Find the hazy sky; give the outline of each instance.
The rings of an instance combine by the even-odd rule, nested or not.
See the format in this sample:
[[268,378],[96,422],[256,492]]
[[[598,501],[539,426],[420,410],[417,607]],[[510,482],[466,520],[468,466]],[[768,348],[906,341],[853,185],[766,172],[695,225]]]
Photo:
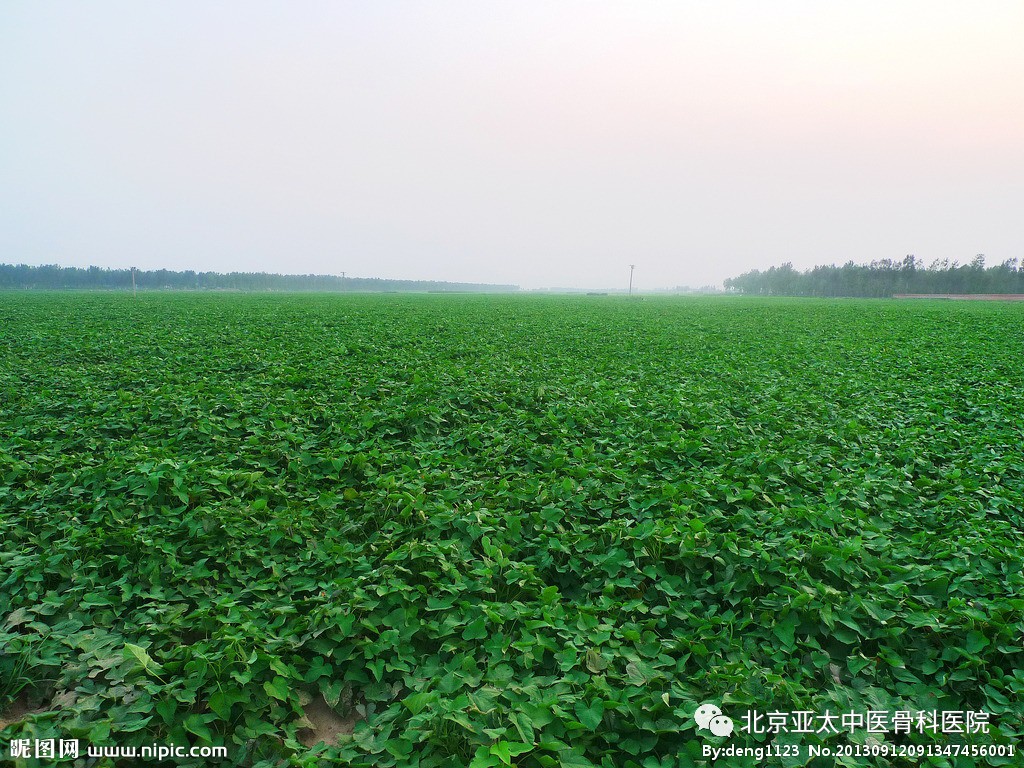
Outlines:
[[1024,253],[1024,2],[824,2],[816,0],[681,2],[337,2],[53,2],[6,0],[0,8],[0,263],[293,272],[586,287],[624,287],[633,261],[641,289],[715,283],[746,270],[791,260],[796,266],[883,258],[968,259],[982,252],[992,264]]

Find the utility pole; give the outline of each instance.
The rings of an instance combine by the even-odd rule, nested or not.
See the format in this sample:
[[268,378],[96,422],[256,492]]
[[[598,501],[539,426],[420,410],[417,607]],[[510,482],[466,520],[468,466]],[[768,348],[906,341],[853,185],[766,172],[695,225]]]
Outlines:
[[628,295],[630,296],[632,295],[633,279],[633,274],[636,264],[630,264],[630,271],[629,288]]
[[345,289],[345,284],[346,272],[342,270],[341,275],[341,285],[343,292]]
[[132,278],[133,294],[133,298],[137,298],[137,293],[135,275],[136,268],[133,266],[131,269]]

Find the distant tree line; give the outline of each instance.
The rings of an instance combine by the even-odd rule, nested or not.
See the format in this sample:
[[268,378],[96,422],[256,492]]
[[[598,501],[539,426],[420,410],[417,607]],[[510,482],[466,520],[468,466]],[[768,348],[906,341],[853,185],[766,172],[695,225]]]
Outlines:
[[[290,291],[403,292],[505,292],[520,290],[517,285],[503,285],[347,277],[328,275],[288,275],[264,273],[172,271],[162,270],[135,270],[135,283],[140,290],[174,289],[192,290]],[[107,269],[93,266],[84,268],[49,265],[37,266],[0,264],[0,289],[132,289],[132,269]]]
[[726,290],[747,294],[760,295],[834,297],[886,297],[898,294],[1024,294],[1024,269],[1019,268],[1018,259],[1010,259],[996,266],[985,267],[985,256],[979,254],[967,264],[938,260],[925,267],[923,263],[910,254],[901,261],[887,259],[860,266],[850,261],[842,266],[831,265],[819,266],[799,272],[789,263],[763,271],[755,270],[724,281]]

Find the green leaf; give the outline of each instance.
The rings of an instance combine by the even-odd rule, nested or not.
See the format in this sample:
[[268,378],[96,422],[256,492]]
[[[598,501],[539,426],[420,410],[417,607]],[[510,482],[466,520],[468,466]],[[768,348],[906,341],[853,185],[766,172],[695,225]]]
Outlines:
[[501,764],[507,765],[511,765],[511,756],[509,748],[509,742],[505,741],[499,741],[491,746],[489,752],[493,755],[497,757]]
[[608,668],[608,662],[597,649],[592,648],[587,650],[585,657],[585,665],[590,672],[597,674]]
[[629,662],[626,667],[626,676],[629,682],[634,685],[641,686],[645,685],[648,679],[636,662]]
[[174,716],[178,707],[178,702],[173,698],[170,697],[159,702],[155,705],[155,709],[165,724],[171,724],[174,720]]
[[501,740],[492,745],[489,750],[490,754],[498,758],[501,765],[511,765],[511,758],[523,754],[532,750],[533,746],[529,744]]
[[27,608],[22,607],[17,609],[9,614],[5,626],[7,628],[14,628],[31,620],[32,616],[29,612]]
[[847,658],[847,668],[855,675],[857,674],[871,663],[871,660],[861,656]]
[[560,764],[562,768],[595,768],[594,764],[585,757],[570,750],[564,750],[559,753]]
[[501,764],[500,759],[492,753],[487,746],[480,746],[477,750],[472,760],[469,765],[469,768],[491,768]]
[[486,622],[485,618],[482,617],[468,625],[462,634],[462,637],[467,640],[479,640],[487,637]]
[[799,618],[795,613],[790,612],[779,622],[773,627],[773,633],[787,650],[795,648],[795,630],[799,623]]
[[190,732],[209,742],[213,740],[213,735],[207,724],[212,715],[206,715],[190,714],[185,719],[183,723],[185,729]]
[[968,633],[966,641],[966,650],[970,653],[975,654],[990,645],[989,639],[981,633],[976,631],[972,631]]
[[436,698],[436,694],[428,691],[408,695],[402,702],[408,708],[411,714],[415,715],[422,711],[432,699]]
[[513,724],[523,741],[530,744],[534,743],[536,738],[532,719],[524,712],[512,712],[510,718]]
[[209,708],[222,720],[230,720],[231,707],[235,704],[246,700],[246,697],[236,693],[218,691],[211,695],[208,702]]
[[263,686],[267,694],[272,697],[281,701],[287,701],[289,693],[289,688],[288,681],[284,678],[279,676],[275,676],[272,681],[265,682]]
[[162,671],[161,666],[155,662],[144,648],[130,643],[125,643],[123,651],[124,658],[137,660],[146,671],[159,675]]
[[574,708],[574,711],[580,723],[584,725],[589,731],[596,731],[602,723],[604,710],[605,706],[603,701],[599,699],[593,699],[588,707],[584,702],[577,702]]

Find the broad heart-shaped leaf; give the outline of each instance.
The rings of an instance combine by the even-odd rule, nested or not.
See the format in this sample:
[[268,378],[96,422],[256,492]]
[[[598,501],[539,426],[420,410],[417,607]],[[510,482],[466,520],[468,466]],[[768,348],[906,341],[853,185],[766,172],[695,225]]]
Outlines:
[[530,716],[523,712],[513,712],[510,717],[513,724],[524,742],[533,743],[535,739],[534,724]]
[[588,707],[583,701],[575,703],[574,711],[579,721],[587,728],[592,731],[596,731],[603,721],[604,703],[601,699],[594,699]]
[[145,649],[137,645],[126,643],[124,647],[124,658],[129,659],[133,658],[137,660],[146,671],[158,675],[163,671],[160,665],[153,660]]
[[990,640],[981,633],[976,631],[972,631],[968,633],[966,641],[966,650],[970,653],[976,653],[982,650],[990,644]]
[[489,752],[500,760],[502,765],[511,765],[511,758],[532,750],[533,746],[528,744],[501,740],[497,742],[490,747]]
[[586,667],[589,671],[596,674],[601,672],[608,667],[608,662],[597,649],[591,648],[586,651],[585,660]]
[[166,725],[172,723],[173,717],[176,711],[177,711],[178,703],[174,698],[170,697],[156,704],[155,709],[158,712]]
[[480,746],[477,750],[472,761],[471,761],[468,768],[490,768],[501,765],[499,757],[491,753],[490,749],[486,746]]
[[229,720],[231,709],[234,704],[246,701],[248,697],[236,692],[226,691],[218,691],[210,696],[208,703],[209,708],[223,720]]
[[140,730],[146,726],[153,719],[152,715],[148,717],[143,717],[137,714],[131,714],[123,720],[118,722],[118,731],[127,733]]
[[559,753],[560,764],[562,768],[595,768],[594,764],[585,757],[570,750],[564,750]]
[[777,623],[773,629],[773,633],[780,641],[786,649],[792,649],[795,644],[795,630],[799,622],[799,617],[794,613],[790,611],[781,621]]
[[268,681],[264,683],[264,689],[268,695],[281,701],[287,701],[289,690],[288,681],[284,678],[279,676],[275,676],[272,681]]
[[213,737],[207,723],[214,715],[206,715],[190,714],[185,719],[183,723],[185,729],[191,733],[196,735],[208,741],[212,741]]
[[855,675],[871,663],[871,660],[861,656],[853,656],[847,659],[847,665],[850,671]]
[[412,714],[415,715],[422,711],[429,702],[437,696],[434,693],[428,691],[408,695],[403,702]]
[[637,663],[631,662],[626,665],[626,675],[629,682],[635,685],[642,686],[647,682],[647,678]]
[[22,607],[15,610],[8,615],[5,625],[8,628],[13,628],[31,620],[32,617],[27,608]]
[[485,619],[481,617],[469,625],[462,634],[462,637],[467,640],[476,640],[483,639],[487,636],[486,623]]

